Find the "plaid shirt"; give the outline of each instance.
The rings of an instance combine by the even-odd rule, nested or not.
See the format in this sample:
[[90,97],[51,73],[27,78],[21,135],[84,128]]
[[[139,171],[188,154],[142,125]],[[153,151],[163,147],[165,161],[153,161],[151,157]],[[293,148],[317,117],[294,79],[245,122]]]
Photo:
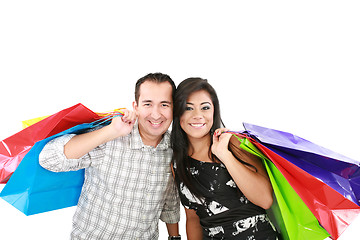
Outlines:
[[79,159],[67,159],[63,152],[64,145],[75,135],[66,135],[53,140],[46,145],[40,155],[40,164],[48,170],[57,172],[62,171],[72,171],[85,168],[85,180],[73,220],[73,228],[70,239],[158,239],[159,234],[158,227],[158,218],[167,223],[177,223],[180,218],[178,193],[176,189],[170,167],[170,163],[172,155],[172,150],[169,145],[169,135],[168,131],[156,148],[144,145],[139,134],[138,125],[135,125],[131,133],[127,136],[118,138],[99,146]]

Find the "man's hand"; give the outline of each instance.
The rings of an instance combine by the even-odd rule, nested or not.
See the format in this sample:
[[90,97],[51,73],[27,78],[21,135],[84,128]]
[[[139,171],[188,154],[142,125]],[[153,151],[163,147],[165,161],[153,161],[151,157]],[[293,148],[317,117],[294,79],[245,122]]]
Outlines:
[[77,159],[89,152],[96,147],[107,142],[117,138],[121,136],[125,136],[129,134],[133,127],[137,117],[136,113],[125,109],[123,117],[113,117],[111,124],[95,131],[90,132],[83,134],[77,135],[70,140],[64,147],[64,153],[68,159]]
[[122,117],[115,117],[113,118],[111,124],[108,126],[112,128],[113,134],[114,134],[112,138],[114,139],[121,136],[125,136],[129,134],[132,130],[137,118],[137,113],[132,111],[125,109],[123,110],[124,114]]

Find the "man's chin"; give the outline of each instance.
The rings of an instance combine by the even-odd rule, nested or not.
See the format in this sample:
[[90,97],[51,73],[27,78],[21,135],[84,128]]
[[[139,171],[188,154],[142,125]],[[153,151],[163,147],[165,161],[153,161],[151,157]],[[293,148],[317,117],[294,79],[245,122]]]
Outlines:
[[161,136],[166,132],[168,128],[166,128],[162,126],[163,127],[157,127],[155,128],[151,127],[147,129],[150,134],[154,136]]
[[154,136],[161,136],[167,131],[170,126],[170,124],[166,124],[166,122],[162,122],[161,124],[153,124],[148,121],[143,127],[146,129],[143,129],[151,135]]

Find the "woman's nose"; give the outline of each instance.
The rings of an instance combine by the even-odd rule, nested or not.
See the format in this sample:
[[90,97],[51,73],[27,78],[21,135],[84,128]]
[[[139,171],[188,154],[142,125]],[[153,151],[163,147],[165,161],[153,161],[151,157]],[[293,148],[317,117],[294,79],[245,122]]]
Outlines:
[[202,119],[203,118],[203,114],[202,116],[201,111],[197,110],[194,110],[193,112],[193,116],[191,116],[195,119]]

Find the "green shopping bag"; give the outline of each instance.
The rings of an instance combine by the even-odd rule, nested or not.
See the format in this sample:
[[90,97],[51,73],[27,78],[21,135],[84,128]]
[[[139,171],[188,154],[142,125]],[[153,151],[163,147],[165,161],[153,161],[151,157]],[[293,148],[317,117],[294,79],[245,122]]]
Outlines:
[[322,240],[330,236],[324,228],[320,226],[318,221],[309,209],[294,190],[274,164],[268,159],[246,138],[240,138],[235,134],[240,143],[240,147],[245,150],[263,159],[263,161],[270,179],[276,199],[273,204],[268,215],[274,217],[281,235],[284,240],[302,240],[306,239],[317,240]]

